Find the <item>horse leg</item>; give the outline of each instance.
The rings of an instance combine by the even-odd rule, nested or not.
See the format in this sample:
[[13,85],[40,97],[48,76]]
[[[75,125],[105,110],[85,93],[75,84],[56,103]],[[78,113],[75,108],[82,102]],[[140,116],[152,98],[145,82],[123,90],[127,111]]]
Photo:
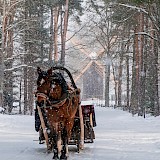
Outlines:
[[48,153],[52,152],[53,148],[53,134],[50,129],[47,129],[48,137]]
[[62,140],[62,147],[60,159],[63,160],[67,160],[66,151],[67,148],[66,147],[67,143],[68,145],[68,140],[67,131],[65,127],[64,127],[61,134]]
[[59,159],[58,152],[58,148],[57,144],[58,140],[58,134],[54,133],[53,136],[53,151],[54,155],[53,158],[54,160],[58,160]]

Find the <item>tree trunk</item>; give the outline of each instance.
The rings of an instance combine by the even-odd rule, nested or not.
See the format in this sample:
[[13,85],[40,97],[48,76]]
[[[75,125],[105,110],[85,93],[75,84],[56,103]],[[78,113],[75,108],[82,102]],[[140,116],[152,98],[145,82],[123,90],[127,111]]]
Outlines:
[[[143,62],[144,64],[143,60],[144,62],[143,58],[144,60],[144,35],[140,35],[139,38],[140,36],[139,49],[139,67],[138,65],[139,71],[139,84],[138,82],[139,86],[138,88],[139,96],[138,94],[139,98],[139,115],[141,115],[142,116],[144,112],[144,106],[143,101],[144,95],[142,95],[146,93],[144,93],[145,85],[143,77],[144,79],[144,67]],[[140,13],[140,21],[139,19],[140,27],[140,32],[144,32],[144,14],[142,13]]]
[[[127,54],[126,59],[127,73],[127,86],[126,90],[127,94],[127,107],[129,110],[130,112],[130,91],[129,87],[130,83],[130,77],[129,79],[130,75],[129,64],[129,57]],[[128,50],[127,49],[127,51],[128,51]]]
[[49,55],[49,61],[52,61],[53,49],[53,44],[54,40],[53,36],[54,38],[53,33],[54,35],[53,30],[53,7],[51,7],[51,17],[50,22],[51,20],[50,25],[50,42]]
[[34,72],[33,68],[29,68],[28,75],[29,75],[28,78],[28,106],[30,115],[34,114],[33,113],[34,97],[33,99],[34,95],[33,94],[34,90],[33,92],[34,84]]
[[118,103],[118,97],[117,88],[118,88],[117,85],[118,87],[117,76],[115,72],[116,68],[114,67],[117,67],[112,65],[113,70],[113,74],[115,86],[114,88],[115,96],[115,105],[116,107],[118,105],[117,101]]
[[[27,70],[28,70],[26,66],[24,67],[23,70],[23,86],[24,84],[23,89],[24,94],[23,97],[24,107],[23,114],[25,115],[27,111],[28,102],[27,91],[28,91],[27,86],[28,88],[27,83],[28,75]],[[25,45],[24,48],[26,54],[29,48],[29,45],[27,41],[28,41],[29,37],[27,30],[25,30],[25,38],[24,40],[25,42],[24,43]],[[23,63],[26,65],[27,65],[28,61],[27,60],[27,54],[24,55]],[[27,9],[25,8],[26,9],[24,14],[26,15],[24,15],[25,17],[26,22],[29,16],[27,15],[29,15]],[[25,2],[26,4],[26,1]]]
[[118,74],[119,72],[118,81],[118,106],[121,107],[122,105],[122,67],[123,55],[121,55],[120,60],[120,64]]
[[62,33],[61,38],[61,44],[62,42],[61,47],[61,65],[64,66],[65,64],[65,53],[66,41],[66,37],[68,25],[68,18],[69,4],[69,0],[66,0],[65,10],[64,17],[64,24],[63,25],[61,35]]
[[57,63],[58,61],[58,25],[59,11],[59,7],[57,7],[55,8],[54,17],[54,62]]
[[20,82],[19,86],[20,84],[19,89],[20,87],[19,92],[19,114],[22,114],[22,107],[21,103],[22,99],[22,78],[20,78]]
[[23,71],[24,79],[23,77],[24,81],[24,115],[26,115],[28,108],[28,95],[27,97],[28,89],[28,85],[27,80],[28,78],[27,67],[24,67],[24,73]]
[[[111,63],[107,62],[106,66],[105,70],[106,68],[105,75],[105,106],[108,107],[109,107],[110,102],[109,101],[109,89],[110,75],[110,64]],[[109,55],[107,55],[109,61],[110,58]]]
[[139,37],[140,36],[136,35],[139,31],[139,26],[137,25],[135,29],[135,57],[136,67],[135,65],[136,71],[136,80],[135,87],[136,91],[135,89],[136,93],[135,98],[135,106],[134,106],[137,113],[138,113],[139,105],[139,98],[140,94],[140,90],[139,86],[140,88],[139,81]]
[[[123,60],[124,48],[125,46],[123,42],[122,42],[121,47],[120,56],[120,60],[118,72],[119,76],[118,74],[118,106],[121,107],[122,105],[122,66]],[[122,40],[123,41],[123,37]]]
[[[154,94],[153,100],[152,104],[153,102],[154,114],[155,116],[158,115],[159,111],[158,92],[158,67],[157,69],[158,65],[158,50],[156,44],[156,42],[153,38],[151,41],[152,48],[151,46],[152,50],[152,58],[151,56],[152,63],[151,67],[152,71],[151,69],[152,75],[152,81],[153,95],[151,95],[151,98]],[[152,34],[152,36],[155,37],[155,32],[153,29]],[[152,27],[154,30],[153,26]]]
[[[160,113],[160,67],[158,69],[158,97],[159,97],[158,101],[159,111],[159,115]],[[158,45],[158,52],[157,50],[158,56],[158,61],[159,67],[160,65],[160,45]]]
[[[137,112],[137,88],[136,90],[137,83],[135,82],[137,82],[136,78],[137,80],[136,71],[136,66],[137,68],[136,63],[136,48],[135,50],[136,46],[135,47],[136,41],[135,43],[136,39],[134,39],[133,51],[133,55],[132,68],[132,78],[131,93],[131,98],[130,107],[132,114],[138,113]],[[136,34],[136,29],[135,32]]]
[[5,43],[5,27],[6,29],[5,19],[6,5],[5,0],[3,0],[3,11],[2,15],[3,13],[2,18],[3,16],[2,23],[2,36],[1,40],[2,40],[0,48],[0,76],[1,74],[0,79],[0,107],[1,107],[5,106],[3,104],[3,90],[4,74],[4,57],[5,49],[4,51]]

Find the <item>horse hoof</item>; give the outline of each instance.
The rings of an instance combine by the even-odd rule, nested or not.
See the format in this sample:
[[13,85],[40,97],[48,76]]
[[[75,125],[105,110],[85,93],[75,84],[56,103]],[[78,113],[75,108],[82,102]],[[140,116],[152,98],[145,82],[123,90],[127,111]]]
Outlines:
[[53,158],[53,160],[61,160],[58,158]]
[[52,153],[52,149],[50,148],[48,148],[47,151],[47,153]]
[[46,142],[42,141],[39,141],[39,144],[44,144]]
[[59,157],[57,156],[53,156],[53,158],[51,159],[55,160],[59,160]]
[[48,155],[49,154],[53,152],[51,150],[47,150]]
[[66,155],[64,156],[61,155],[60,158],[60,160],[67,160],[67,156]]

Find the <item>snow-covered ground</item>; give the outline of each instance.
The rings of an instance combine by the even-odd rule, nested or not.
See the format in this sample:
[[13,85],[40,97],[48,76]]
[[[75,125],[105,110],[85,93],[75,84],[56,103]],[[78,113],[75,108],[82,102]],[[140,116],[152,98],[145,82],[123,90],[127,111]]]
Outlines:
[[[97,125],[94,129],[96,136],[96,138],[93,144],[85,144],[85,148],[79,153],[75,152],[77,146],[69,146],[69,156],[68,160],[160,160],[160,117],[148,117],[145,119],[142,117],[134,117],[130,114],[126,112],[117,109],[107,108],[95,107],[96,113],[96,117]],[[0,114],[0,160],[51,160],[53,155],[52,153],[48,154],[46,151],[46,144],[41,144],[43,145],[38,144],[38,133],[34,129],[34,116],[8,115]]]

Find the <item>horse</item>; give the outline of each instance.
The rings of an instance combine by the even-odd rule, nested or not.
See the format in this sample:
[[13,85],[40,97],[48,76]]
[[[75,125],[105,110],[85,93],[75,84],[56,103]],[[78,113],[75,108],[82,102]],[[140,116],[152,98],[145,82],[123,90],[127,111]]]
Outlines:
[[[69,87],[69,86],[63,77],[61,73],[57,72],[53,72],[54,68],[52,67],[46,71],[42,71],[38,66],[37,70],[38,74],[37,85],[36,100],[36,104],[41,108],[42,108],[45,113],[47,122],[45,122],[48,129],[47,134],[48,132],[49,138],[50,149],[52,149],[54,154],[53,159],[59,159],[58,148],[57,144],[59,139],[61,138],[62,142],[61,152],[60,159],[67,159],[66,151],[69,140],[70,139],[73,126],[74,122],[75,115],[78,109],[78,107],[80,103],[80,89],[76,87],[75,83],[73,84],[74,88]],[[74,82],[72,77],[70,74],[71,81]]]

